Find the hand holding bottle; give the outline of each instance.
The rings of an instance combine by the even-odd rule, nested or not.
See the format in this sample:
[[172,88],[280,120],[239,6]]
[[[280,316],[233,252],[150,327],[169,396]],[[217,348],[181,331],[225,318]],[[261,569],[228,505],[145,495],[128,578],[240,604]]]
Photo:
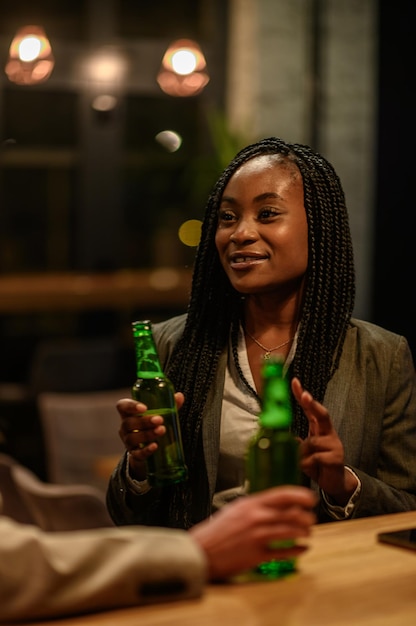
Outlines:
[[[159,357],[155,341],[153,336],[152,325],[149,320],[132,322],[133,335],[136,358],[136,380],[132,387],[132,397],[136,402],[135,410],[142,410],[142,422],[134,427],[129,428],[127,435],[140,435],[134,445],[143,451],[147,450],[147,454],[143,454],[135,469],[138,476],[143,474],[143,461],[145,461],[145,476],[150,486],[161,487],[178,483],[187,480],[188,474],[183,448],[180,424],[174,386],[164,372]],[[163,420],[155,419],[163,416]]]
[[[119,431],[119,435],[126,449],[129,453],[129,469],[131,477],[140,481],[146,479],[146,460],[158,449],[157,439],[164,435],[166,431],[164,424],[164,418],[160,415],[144,415],[148,407],[141,402],[138,402],[129,398],[124,398],[119,400],[116,406],[121,419]],[[176,404],[178,411],[182,406],[185,398],[181,392],[176,392],[175,397]]]
[[[299,486],[278,486],[237,499],[223,507],[211,517],[193,526],[189,531],[208,556],[209,566],[208,576],[212,579],[222,579],[239,573],[269,559],[294,559],[303,553],[308,547],[304,544],[294,544],[293,540],[308,537],[316,520],[313,510],[316,504],[316,495],[309,489]],[[284,545],[276,544],[277,540],[285,541]]]
[[309,436],[300,442],[301,469],[304,473],[318,484],[321,489],[338,505],[345,506],[357,486],[357,480],[354,475],[345,468],[344,451],[343,445],[334,427],[330,416],[326,408],[312,397],[310,393],[303,389],[299,379],[293,378],[291,384],[293,394],[301,406],[309,423]]

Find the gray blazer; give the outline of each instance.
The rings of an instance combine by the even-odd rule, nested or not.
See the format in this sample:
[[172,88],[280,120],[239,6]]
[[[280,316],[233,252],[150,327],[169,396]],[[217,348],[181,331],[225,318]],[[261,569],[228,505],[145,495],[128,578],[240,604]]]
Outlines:
[[[328,384],[324,402],[344,447],[346,464],[354,470],[361,480],[362,490],[352,516],[362,517],[392,513],[416,509],[416,374],[409,346],[405,338],[368,322],[352,319],[346,337],[338,370]],[[124,456],[109,482],[108,500],[109,511],[116,523],[159,523],[152,515],[159,493],[150,491],[144,496],[132,495],[124,480],[126,460]],[[227,354],[226,349],[219,360],[216,376],[208,396],[203,417],[203,444],[211,502],[215,490],[220,442],[220,423]],[[166,367],[173,347],[183,330],[185,319],[185,314],[154,325],[154,333],[162,364]],[[318,510],[318,521],[331,521],[321,500]]]

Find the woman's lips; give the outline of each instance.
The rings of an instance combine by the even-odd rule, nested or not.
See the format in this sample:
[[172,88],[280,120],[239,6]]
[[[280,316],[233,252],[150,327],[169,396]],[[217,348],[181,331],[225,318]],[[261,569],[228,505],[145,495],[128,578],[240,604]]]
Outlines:
[[268,257],[259,255],[239,254],[234,254],[230,259],[230,268],[238,270],[244,270],[256,265],[260,264],[266,261]]

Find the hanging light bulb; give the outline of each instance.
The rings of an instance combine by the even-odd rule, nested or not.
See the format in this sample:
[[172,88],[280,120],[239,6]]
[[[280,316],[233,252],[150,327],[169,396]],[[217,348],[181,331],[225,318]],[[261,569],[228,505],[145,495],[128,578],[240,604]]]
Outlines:
[[200,47],[195,41],[187,39],[181,39],[173,42],[166,51],[162,60],[161,68],[157,77],[157,81],[161,89],[169,95],[183,97],[187,97],[197,95],[202,91],[209,81],[209,75],[205,72],[206,64],[205,58]]
[[54,59],[50,43],[42,27],[34,25],[29,25],[19,29],[10,46],[8,59],[5,68],[5,72],[11,82],[21,85],[32,85],[46,81],[49,77],[54,67]]

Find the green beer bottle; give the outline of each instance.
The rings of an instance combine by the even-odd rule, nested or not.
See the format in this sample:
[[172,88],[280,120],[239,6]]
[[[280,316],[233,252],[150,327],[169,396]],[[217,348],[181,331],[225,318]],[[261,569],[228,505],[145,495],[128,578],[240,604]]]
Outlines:
[[172,383],[165,375],[160,364],[150,321],[137,321],[132,323],[137,369],[137,379],[132,388],[132,398],[143,403],[148,407],[144,415],[159,415],[163,416],[166,433],[157,439],[158,448],[147,460],[147,478],[150,485],[155,486],[163,486],[184,481],[188,476],[188,471],[185,462],[179,420],[174,395],[174,388]]
[[[259,418],[259,429],[249,445],[247,457],[247,478],[250,492],[257,492],[274,486],[286,484],[300,484],[301,478],[298,443],[290,430],[292,419],[292,410],[289,384],[283,373],[283,361],[275,358],[265,360],[262,368],[263,388],[262,406]],[[286,560],[272,560],[258,565],[256,572],[270,578],[279,578],[295,570],[296,566],[295,558]],[[293,540],[275,541],[273,547],[293,545]]]

